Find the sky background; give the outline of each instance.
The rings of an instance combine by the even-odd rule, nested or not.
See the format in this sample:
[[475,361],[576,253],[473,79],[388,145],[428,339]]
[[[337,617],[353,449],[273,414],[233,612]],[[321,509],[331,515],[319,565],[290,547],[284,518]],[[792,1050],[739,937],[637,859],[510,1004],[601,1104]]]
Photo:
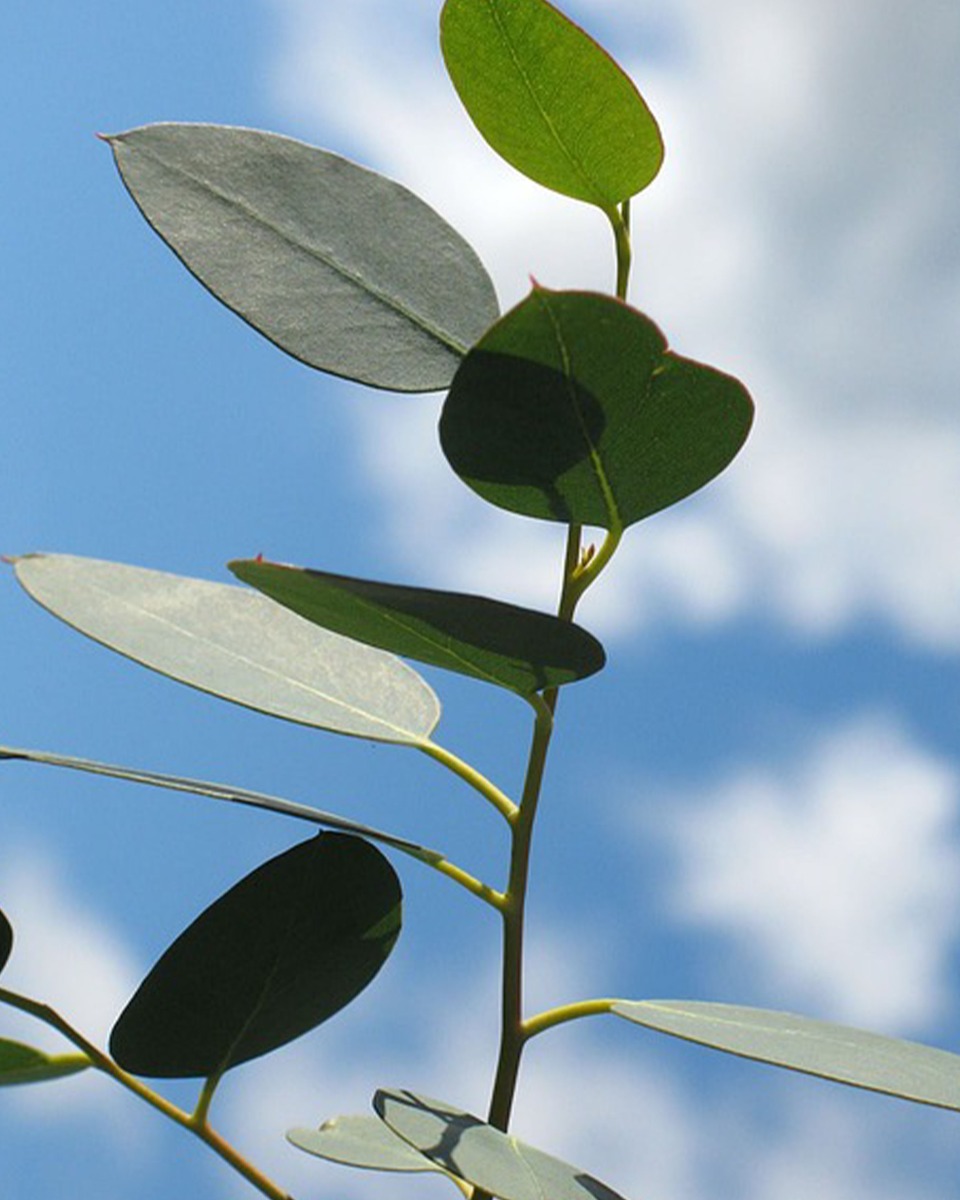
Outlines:
[[[529,1008],[593,996],[707,998],[776,1007],[960,1047],[960,287],[960,8],[949,0],[583,0],[566,6],[632,73],[663,127],[668,158],[658,181],[633,204],[636,254],[631,300],[660,323],[676,350],[743,377],[758,403],[757,427],[732,469],[699,495],[635,528],[579,616],[608,646],[608,670],[564,692],[533,865]],[[612,289],[614,258],[603,217],[520,178],[481,143],[446,81],[436,44],[437,5],[420,0],[224,0],[166,5],[14,3],[0,45],[2,276],[0,312],[5,449],[0,470],[0,552],[62,551],[224,580],[226,559],[256,555],[370,577],[471,590],[548,608],[556,602],[559,531],[487,508],[448,471],[434,433],[441,397],[392,396],[320,376],[285,357],[210,298],[141,221],[95,134],[160,120],[199,120],[274,129],[351,156],[418,191],[470,241],[494,275],[503,309],[522,298],[532,273],[545,286]],[[956,1117],[731,1060],[610,1020],[569,1025],[530,1045],[515,1123],[518,1134],[643,1200],[938,1200],[955,1194],[960,1149]],[[275,817],[11,762],[0,769],[0,903],[18,932],[4,984],[46,1000],[99,1040],[163,947],[226,886],[309,831]],[[0,741],[270,790],[420,839],[499,883],[506,845],[496,817],[422,756],[273,722],[155,677],[81,638],[32,605],[7,573],[0,581]],[[297,1197],[439,1196],[442,1182],[369,1176],[321,1164],[284,1144],[283,1130],[366,1108],[376,1086],[405,1086],[483,1111],[496,1047],[497,925],[492,915],[434,874],[398,860],[407,898],[405,935],[374,987],[326,1027],[225,1081],[212,1117]],[[59,1084],[0,1092],[0,1196],[239,1196],[244,1186],[205,1151],[105,1080],[89,1074]],[[441,740],[515,791],[528,734],[525,705],[481,685],[426,672],[445,703]],[[0,1011],[0,1034],[54,1047],[48,1032]]]

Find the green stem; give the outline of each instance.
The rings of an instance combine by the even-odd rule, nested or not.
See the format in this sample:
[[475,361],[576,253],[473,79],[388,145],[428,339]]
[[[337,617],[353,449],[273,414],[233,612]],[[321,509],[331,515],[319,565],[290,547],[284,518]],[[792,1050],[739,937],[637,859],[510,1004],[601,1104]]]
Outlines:
[[530,1018],[523,1023],[523,1034],[525,1039],[530,1039],[550,1029],[565,1023],[585,1017],[607,1014],[618,1000],[613,999],[594,999],[556,1007]]
[[[195,1135],[239,1174],[270,1200],[292,1200],[291,1196],[265,1176],[217,1133],[206,1124],[204,1109],[201,1117],[183,1111],[121,1068],[49,1006],[31,998],[0,988],[0,1002],[27,1013],[56,1030],[87,1056],[93,1066],[113,1078],[116,1082],[172,1121]],[[200,1112],[203,1101],[202,1096],[196,1112]]]
[[607,210],[607,216],[611,223],[615,240],[617,263],[617,271],[616,294],[619,299],[626,301],[632,260],[632,250],[630,232],[630,202],[628,198],[620,207]]
[[416,743],[418,748],[456,774],[487,800],[509,821],[515,821],[518,806],[483,774],[451,752],[431,740]]

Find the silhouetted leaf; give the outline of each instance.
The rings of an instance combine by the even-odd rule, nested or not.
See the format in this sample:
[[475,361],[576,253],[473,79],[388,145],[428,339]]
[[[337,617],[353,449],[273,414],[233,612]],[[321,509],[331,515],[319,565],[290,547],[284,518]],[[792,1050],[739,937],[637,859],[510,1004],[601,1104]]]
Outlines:
[[791,1014],[718,1003],[690,1001],[618,1002],[611,1007],[613,1013],[637,1024],[725,1052],[848,1085],[930,1105],[960,1111],[960,1055],[923,1045]]
[[201,690],[270,715],[336,732],[378,741],[419,744],[430,735],[439,717],[439,704],[432,690],[413,670],[393,656],[313,626],[269,600],[246,589],[103,561],[63,555],[27,555],[14,560],[17,577],[29,594],[53,614],[86,635],[152,669]]
[[14,1085],[47,1082],[78,1073],[92,1065],[86,1055],[75,1053],[50,1055],[22,1043],[0,1038],[0,1087]]
[[477,1118],[443,1103],[405,1091],[380,1090],[375,1095],[374,1108],[385,1123],[416,1150],[450,1173],[503,1200],[616,1200],[623,1200],[616,1192],[586,1173],[495,1129]]
[[502,686],[524,694],[568,683],[598,671],[606,661],[601,644],[581,627],[549,615],[482,597],[375,582],[257,560],[241,560],[228,564],[236,576],[313,623],[371,645],[423,662]]
[[471,488],[493,504],[528,516],[613,529],[623,528],[681,500],[709,482],[729,464],[747,438],[754,410],[746,389],[733,377],[668,352],[663,334],[647,317],[617,300],[599,294],[549,291],[539,287],[491,328],[465,358],[452,384],[440,421],[441,444],[452,467]]
[[441,15],[441,45],[449,74],[471,119],[494,150],[523,173],[552,190],[610,209],[647,186],[656,176],[664,155],[658,126],[634,84],[609,55],[581,29],[545,0],[483,0],[447,0]]
[[433,1172],[442,1170],[410,1146],[376,1117],[352,1115],[334,1117],[323,1123],[318,1129],[298,1128],[287,1131],[287,1139],[298,1148],[323,1159],[354,1167],[395,1172]]
[[322,833],[261,865],[203,912],[164,953],[118,1019],[110,1038],[111,1053],[120,1065],[134,1074],[161,1077],[208,1077],[276,1049],[317,1026],[353,1000],[373,980],[393,946],[400,929],[401,891],[395,872],[379,850],[361,839],[342,834]]
[[470,246],[428,206],[402,186],[338,156],[285,137],[252,130],[209,125],[154,124],[107,138],[124,182],[149,223],[193,273],[219,299],[285,351],[313,367],[379,387],[402,391],[429,391],[447,387],[462,353],[499,314],[492,283]]
[[0,909],[0,971],[2,971],[9,959],[12,949],[14,937],[12,927],[6,915]]

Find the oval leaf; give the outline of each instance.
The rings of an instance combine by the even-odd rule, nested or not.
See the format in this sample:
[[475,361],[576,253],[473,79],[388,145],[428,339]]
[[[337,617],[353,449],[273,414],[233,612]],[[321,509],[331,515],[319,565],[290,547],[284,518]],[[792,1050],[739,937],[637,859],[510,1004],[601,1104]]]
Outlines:
[[439,421],[441,442],[451,466],[471,488],[494,505],[542,519],[620,529],[673,504],[701,488],[725,468],[743,445],[752,423],[753,404],[744,386],[732,377],[669,352],[660,329],[644,315],[615,299],[598,294],[548,291],[537,286],[529,297],[495,324],[466,357],[453,382]]
[[446,388],[463,352],[499,314],[493,285],[472,249],[439,215],[402,186],[338,156],[285,137],[252,130],[209,125],[156,124],[107,137],[123,181],[148,222],[193,273],[221,301],[284,350],[310,366],[371,385],[401,391],[427,391]]
[[960,1055],[912,1042],[887,1037],[852,1028],[785,1013],[718,1003],[687,1001],[616,1002],[611,1009],[614,1014],[649,1028],[732,1054],[860,1088],[924,1104],[960,1111]]
[[374,1101],[375,1110],[387,1125],[414,1148],[444,1170],[502,1200],[620,1200],[619,1194],[584,1172],[495,1129],[477,1118],[443,1103],[405,1091],[377,1091]]
[[321,1024],[355,998],[373,980],[393,946],[400,929],[401,891],[397,876],[381,852],[364,840],[343,834],[322,833],[261,865],[203,912],[164,953],[121,1014],[110,1036],[110,1051],[120,1066],[134,1074],[158,1077],[209,1077],[278,1048]]
[[4,913],[0,909],[0,971],[2,971],[9,959],[12,949],[14,937],[12,926]]
[[338,633],[403,656],[502,686],[526,695],[588,676],[603,667],[604,650],[596,639],[579,626],[542,613],[477,596],[380,583],[257,560],[242,560],[227,564],[236,576],[310,621]]
[[392,1132],[379,1118],[360,1115],[332,1117],[317,1129],[298,1128],[287,1131],[287,1139],[298,1148],[323,1159],[358,1168],[398,1172],[432,1172],[442,1170]]
[[441,15],[441,46],[448,71],[464,106],[483,137],[502,158],[531,178],[554,191],[610,209],[646,187],[655,177],[663,160],[663,146],[658,126],[632,81],[601,47],[546,0],[447,0]]
[[107,562],[64,555],[27,555],[14,561],[17,578],[29,594],[49,611],[84,634],[150,668],[193,687],[269,715],[344,734],[388,742],[422,744],[436,725],[440,707],[432,690],[413,670],[393,656],[312,626],[266,598],[240,588]]
[[75,1053],[49,1055],[25,1044],[0,1038],[0,1087],[13,1085],[46,1082],[75,1074],[91,1066],[91,1061],[86,1055]]

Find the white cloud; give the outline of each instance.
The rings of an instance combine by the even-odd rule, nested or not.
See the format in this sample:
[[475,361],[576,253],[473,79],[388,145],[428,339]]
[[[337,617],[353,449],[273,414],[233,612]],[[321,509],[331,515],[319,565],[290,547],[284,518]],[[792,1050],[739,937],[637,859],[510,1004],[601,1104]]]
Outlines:
[[945,1015],[954,953],[960,930],[960,850],[956,837],[960,803],[960,782],[954,769],[913,743],[891,720],[862,720],[826,734],[799,752],[794,763],[783,769],[749,767],[683,806],[666,829],[644,835],[665,838],[677,860],[669,896],[676,917],[717,934],[737,948],[736,973],[790,999],[778,1006],[893,1033],[922,1033]]
[[[642,84],[666,132],[669,156],[660,180],[635,205],[638,234],[635,300],[656,314],[679,350],[743,374],[759,401],[759,425],[743,459],[707,493],[627,539],[617,596],[596,599],[591,617],[609,635],[666,614],[699,623],[720,621],[761,606],[805,633],[830,634],[865,616],[879,617],[910,639],[955,650],[960,644],[960,411],[957,400],[960,270],[955,217],[960,168],[952,116],[960,102],[960,9],[931,0],[909,7],[858,0],[839,8],[822,0],[741,0],[720,9],[702,0],[679,0],[656,20],[669,27],[666,50],[655,44],[654,15],[631,1],[609,0],[601,7],[572,4],[573,15],[624,29],[624,43],[612,45]],[[524,292],[529,271],[550,286],[609,287],[613,263],[603,218],[533,186],[498,162],[473,131],[443,76],[436,48],[435,8],[359,0],[343,12],[296,0],[274,0],[282,34],[271,72],[277,102],[311,132],[401,178],[440,209],[478,248],[509,304]],[[433,582],[502,592],[539,604],[554,594],[555,538],[535,524],[492,513],[450,479],[435,444],[430,401],[405,400],[394,406],[356,406],[362,458],[375,473],[394,552],[408,568],[428,558]]]

